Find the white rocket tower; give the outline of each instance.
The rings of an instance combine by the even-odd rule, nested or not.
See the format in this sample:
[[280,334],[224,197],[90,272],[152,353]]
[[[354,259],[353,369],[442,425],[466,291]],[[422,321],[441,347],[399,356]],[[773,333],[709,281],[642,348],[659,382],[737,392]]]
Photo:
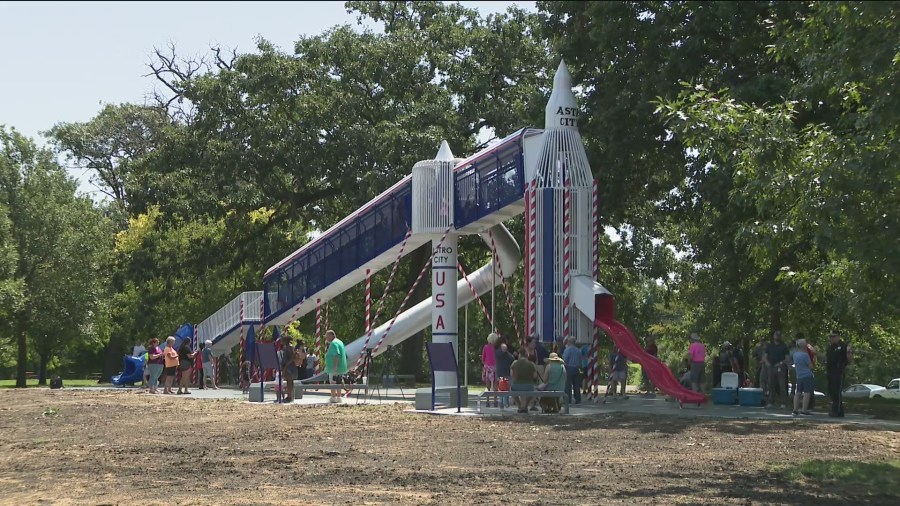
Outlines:
[[593,323],[573,309],[570,278],[581,274],[596,279],[596,195],[594,182],[577,124],[580,111],[572,90],[571,77],[564,62],[560,62],[554,78],[553,89],[545,111],[545,130],[532,181],[528,188],[526,237],[530,255],[528,294],[529,333],[538,334],[543,342],[558,341],[573,334],[580,343],[591,342]]

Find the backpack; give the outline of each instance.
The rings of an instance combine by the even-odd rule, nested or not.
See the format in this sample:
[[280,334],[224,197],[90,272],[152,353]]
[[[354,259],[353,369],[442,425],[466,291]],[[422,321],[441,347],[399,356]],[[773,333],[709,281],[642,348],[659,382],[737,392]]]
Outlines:
[[63,386],[63,382],[61,378],[57,375],[52,378],[50,382],[50,388],[53,389],[61,389]]

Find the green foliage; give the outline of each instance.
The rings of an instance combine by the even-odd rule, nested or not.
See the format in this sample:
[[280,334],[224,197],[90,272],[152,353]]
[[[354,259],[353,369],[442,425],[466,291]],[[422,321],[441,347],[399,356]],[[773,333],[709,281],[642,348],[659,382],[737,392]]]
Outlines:
[[[744,348],[777,328],[818,337],[830,326],[843,327],[860,352],[850,376],[879,380],[899,358],[898,232],[897,99],[898,43],[895,3],[649,2],[539,2],[537,15],[514,8],[488,17],[454,2],[346,2],[359,21],[375,21],[382,30],[360,31],[344,25],[301,39],[287,52],[260,38],[254,51],[209,64],[159,56],[151,68],[173,96],[156,96],[161,106],[107,105],[90,122],[57,124],[48,134],[59,151],[94,175],[95,183],[114,200],[97,207],[74,195],[74,187],[50,155],[14,133],[4,133],[0,209],[0,339],[22,337],[41,358],[51,352],[91,363],[106,342],[108,368],[120,366],[117,347],[169,333],[184,321],[200,322],[239,292],[259,289],[262,271],[405,176],[416,161],[431,157],[444,138],[457,154],[473,153],[483,140],[525,126],[540,126],[552,70],[561,56],[570,64],[583,112],[580,128],[601,194],[601,221],[617,240],[602,236],[600,281],[616,295],[618,316],[640,335],[656,334],[663,359],[677,365],[687,346],[685,335],[696,330],[713,349],[726,338]],[[359,285],[329,303],[329,324],[347,342],[363,334],[364,290]],[[517,270],[508,283],[511,312],[504,287],[495,291],[496,330],[511,337],[522,330],[523,273]],[[378,323],[391,319],[425,258],[416,251],[403,261]],[[490,325],[475,305],[469,309],[469,356],[476,365]],[[477,237],[462,238],[460,261],[470,272],[489,261],[490,253]],[[308,314],[288,331],[312,344],[315,314]],[[373,277],[373,294],[384,292],[388,268]],[[412,346],[404,355],[413,371],[423,359]],[[521,219],[507,223],[516,237],[524,237]],[[19,363],[37,359],[24,352]]]
[[69,159],[92,174],[91,182],[115,203],[118,218],[128,217],[130,187],[134,187],[132,164],[159,147],[161,133],[169,121],[163,109],[132,104],[107,105],[88,123],[60,123],[53,127],[47,134],[60,151],[66,154]]
[[50,151],[37,148],[33,142],[13,130],[0,129],[0,205],[7,210],[16,263],[12,278],[18,286],[19,303],[9,309],[11,326],[4,333],[15,338],[18,351],[17,381],[23,386],[28,356],[26,347],[30,341],[39,356],[44,369],[54,354],[61,355],[79,340],[104,341],[101,307],[109,289],[104,274],[108,270],[112,233],[109,221],[88,198],[76,195],[75,183],[55,161]]

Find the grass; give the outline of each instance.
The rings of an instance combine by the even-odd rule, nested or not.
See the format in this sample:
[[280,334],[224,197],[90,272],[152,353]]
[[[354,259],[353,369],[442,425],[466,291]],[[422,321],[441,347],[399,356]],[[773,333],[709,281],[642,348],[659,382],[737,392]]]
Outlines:
[[[869,415],[879,419],[892,420],[900,420],[900,400],[892,399],[877,399],[873,398],[855,399],[848,399],[844,399],[845,412]],[[826,405],[830,407],[830,401],[822,401],[829,403]],[[823,411],[828,407],[822,407]],[[826,406],[823,402],[822,406]]]
[[882,462],[867,462],[819,460],[810,460],[791,466],[778,469],[779,473],[789,480],[805,484],[828,485],[840,486],[842,488],[857,488],[873,493],[897,493],[900,489],[900,460],[893,460]]
[[[97,381],[92,379],[63,379],[63,387],[76,387],[97,386]],[[0,388],[14,388],[16,384],[16,380],[0,380]],[[30,379],[26,381],[26,386],[30,388],[38,387],[38,379]],[[49,388],[49,386],[40,386],[40,388]]]

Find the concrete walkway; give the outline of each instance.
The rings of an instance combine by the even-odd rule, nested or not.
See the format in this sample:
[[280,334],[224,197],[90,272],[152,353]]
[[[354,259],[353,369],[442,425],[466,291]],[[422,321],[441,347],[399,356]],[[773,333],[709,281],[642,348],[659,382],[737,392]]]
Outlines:
[[[610,400],[605,404],[583,399],[582,405],[570,405],[570,416],[584,416],[619,413],[659,416],[686,417],[702,417],[739,420],[789,421],[806,420],[821,423],[835,423],[875,427],[900,431],[900,421],[874,419],[870,416],[848,413],[845,418],[831,418],[821,411],[809,416],[793,416],[788,409],[769,409],[758,407],[716,405],[711,402],[700,406],[686,404],[682,409],[678,404],[663,396],[648,398],[638,395],[631,395],[627,400]],[[438,415],[502,417],[553,416],[558,415],[543,415],[534,411],[527,414],[519,414],[514,406],[504,409],[483,406],[480,414],[477,408],[479,392],[469,395],[469,405],[458,414],[455,409],[437,409],[433,411],[418,411],[412,408],[416,389],[380,388],[373,387],[368,394],[354,392],[351,397],[343,397],[343,405],[410,403],[408,412]],[[217,390],[191,388],[189,395],[174,395],[165,397],[189,400],[231,400],[248,402],[248,395],[235,388],[223,387]],[[291,405],[328,405],[329,395],[328,390],[307,391],[302,399],[296,399]],[[64,390],[98,390],[141,391],[136,387],[72,387]],[[268,383],[264,398],[264,404],[275,404],[275,392]],[[253,388],[260,388],[257,383]]]

